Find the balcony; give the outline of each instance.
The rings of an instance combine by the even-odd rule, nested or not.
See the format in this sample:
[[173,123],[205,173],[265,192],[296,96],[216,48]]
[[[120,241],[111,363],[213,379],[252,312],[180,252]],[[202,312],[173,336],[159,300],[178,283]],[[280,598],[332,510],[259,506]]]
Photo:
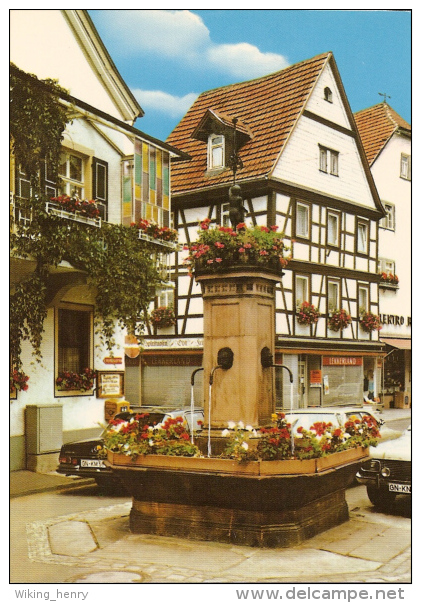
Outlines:
[[157,237],[152,236],[148,234],[141,230],[139,230],[138,237],[140,239],[158,246],[171,251],[171,252],[175,252],[180,250],[182,246],[177,242],[171,241],[167,241]]

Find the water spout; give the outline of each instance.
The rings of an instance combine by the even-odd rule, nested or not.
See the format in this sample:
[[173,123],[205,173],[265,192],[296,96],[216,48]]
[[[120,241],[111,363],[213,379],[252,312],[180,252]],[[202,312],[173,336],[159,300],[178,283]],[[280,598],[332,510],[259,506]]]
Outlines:
[[212,387],[214,378],[214,374],[217,369],[222,369],[223,367],[219,365],[215,366],[210,373],[209,382],[209,386],[208,409],[208,457],[212,456],[211,455],[211,411],[212,391]]
[[194,383],[195,377],[197,372],[204,370],[203,366],[202,368],[195,369],[192,374],[191,377],[191,423],[190,427],[191,437],[191,443],[194,444]]
[[[294,404],[293,397],[293,375],[291,370],[286,365],[273,364],[273,356],[270,352],[270,350],[266,347],[262,349],[261,356],[261,361],[263,368],[282,368],[288,371],[290,379],[290,398],[291,414],[293,414],[293,408]],[[291,415],[291,451],[292,457],[294,454],[294,450],[293,423],[293,418]]]

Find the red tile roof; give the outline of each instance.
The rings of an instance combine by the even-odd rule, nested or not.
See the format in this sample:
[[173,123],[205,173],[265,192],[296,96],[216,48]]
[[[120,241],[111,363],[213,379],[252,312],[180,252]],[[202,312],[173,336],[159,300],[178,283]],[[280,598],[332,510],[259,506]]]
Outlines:
[[191,137],[209,108],[226,119],[237,117],[240,123],[247,127],[253,136],[238,150],[244,166],[236,172],[236,182],[264,177],[270,173],[297,120],[301,114],[318,77],[325,65],[332,57],[332,53],[324,53],[275,73],[256,79],[215,89],[202,93],[167,139],[169,144],[187,153],[192,157],[191,161],[180,161],[172,164],[171,186],[173,194],[185,193],[202,188],[232,183],[232,170],[226,169],[217,174],[207,174],[207,143]]
[[411,126],[392,109],[385,101],[379,104],[355,113],[354,116],[369,165],[371,166],[392,135],[399,129],[411,131]]

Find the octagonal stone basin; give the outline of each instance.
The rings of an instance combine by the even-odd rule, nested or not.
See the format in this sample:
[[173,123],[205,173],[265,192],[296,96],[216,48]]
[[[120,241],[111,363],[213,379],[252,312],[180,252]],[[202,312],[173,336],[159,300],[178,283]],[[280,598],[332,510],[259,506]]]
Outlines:
[[318,459],[275,461],[251,461],[243,464],[230,459],[176,457],[153,455],[139,456],[135,460],[123,455],[108,453],[108,462],[133,497],[130,519],[130,528],[132,532],[206,540],[249,546],[270,547],[283,547],[294,546],[315,535],[347,520],[349,516],[345,495],[346,488],[350,486],[361,463],[368,455],[366,449],[357,448]]

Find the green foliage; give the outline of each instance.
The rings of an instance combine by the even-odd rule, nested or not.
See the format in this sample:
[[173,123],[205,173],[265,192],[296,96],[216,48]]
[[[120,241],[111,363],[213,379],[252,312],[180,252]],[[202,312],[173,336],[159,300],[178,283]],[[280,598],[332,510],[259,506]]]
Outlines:
[[12,64],[10,76],[10,128],[11,150],[19,160],[23,170],[29,174],[34,183],[36,182],[40,165],[47,159],[50,169],[56,172],[61,150],[61,143],[63,132],[68,121],[65,108],[59,102],[60,95],[67,94],[65,90],[59,86],[55,80],[49,79],[40,81],[35,76],[27,74]]
[[89,284],[95,292],[95,319],[98,332],[107,348],[111,350],[114,344],[115,323],[140,337],[148,305],[153,298],[159,277],[153,257],[151,244],[138,239],[137,229],[105,223],[100,228],[48,214],[45,208],[45,199],[34,198],[23,203],[31,207],[32,221],[26,227],[16,224],[16,232],[11,235],[11,243],[14,255],[36,258],[38,267],[31,277],[19,283],[11,300],[11,349],[14,366],[20,367],[21,340],[30,339],[37,359],[41,358],[40,349],[44,320],[46,316],[46,295],[49,278],[49,268],[66,261],[87,275]]
[[17,284],[10,303],[10,333],[12,366],[17,370],[21,369],[22,340],[30,340],[36,359],[40,362],[43,325],[47,312],[47,295],[50,269],[65,260],[77,269],[84,272],[96,296],[95,321],[103,342],[110,351],[113,347],[116,322],[133,334],[140,335],[148,304],[153,297],[159,277],[153,257],[153,246],[146,241],[139,241],[137,229],[104,223],[99,228],[49,214],[46,210],[47,198],[42,195],[39,179],[40,172],[47,162],[53,178],[58,181],[58,168],[63,134],[67,121],[66,113],[59,99],[67,94],[53,80],[40,81],[12,65],[10,77],[10,128],[11,150],[16,162],[30,177],[33,198],[19,201],[19,211],[31,219],[25,223],[16,223],[9,239],[13,255],[34,260],[36,267],[33,273]]

